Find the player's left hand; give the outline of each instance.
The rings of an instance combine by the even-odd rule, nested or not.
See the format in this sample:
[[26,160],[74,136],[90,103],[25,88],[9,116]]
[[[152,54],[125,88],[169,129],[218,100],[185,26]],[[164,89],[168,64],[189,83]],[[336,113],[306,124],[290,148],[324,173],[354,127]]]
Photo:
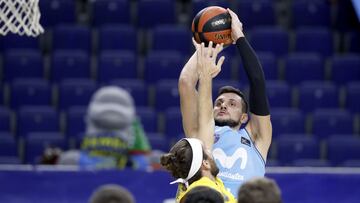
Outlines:
[[240,37],[244,37],[243,29],[243,25],[240,21],[236,13],[235,13],[230,9],[229,8],[227,9],[231,17],[231,30],[232,28],[231,34],[233,41],[234,45]]

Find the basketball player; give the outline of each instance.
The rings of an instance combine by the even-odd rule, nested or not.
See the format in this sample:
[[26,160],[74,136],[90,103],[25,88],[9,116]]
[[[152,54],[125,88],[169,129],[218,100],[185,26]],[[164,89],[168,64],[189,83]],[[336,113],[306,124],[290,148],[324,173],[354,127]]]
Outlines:
[[[214,161],[211,154],[211,144],[204,147],[200,139],[194,138],[184,138],[177,142],[171,149],[169,153],[162,156],[161,159],[161,164],[166,169],[171,172],[172,176],[178,179],[171,183],[179,183],[178,192],[176,196],[176,202],[184,202],[185,200],[184,196],[195,187],[202,186],[209,187],[221,193],[226,203],[234,203],[237,201],[234,197],[224,186],[222,181],[217,176],[219,170]],[[204,43],[202,43],[197,52],[198,69],[197,69],[199,76],[199,99],[196,104],[199,108],[199,127],[197,132],[193,132],[200,138],[208,137],[208,134],[214,134],[215,125],[212,115],[212,101],[206,98],[211,97],[212,77],[218,73],[224,60],[224,57],[220,58],[217,64],[216,61],[216,56],[222,49],[222,45],[218,45],[214,48],[205,49]],[[209,140],[214,139],[212,135]]]
[[[203,141],[205,146],[213,146],[212,151],[215,161],[220,170],[219,176],[223,181],[226,188],[236,197],[239,188],[243,182],[253,177],[264,176],[265,170],[265,163],[272,136],[272,131],[268,101],[266,96],[265,87],[265,81],[262,68],[254,51],[249,44],[246,39],[243,32],[242,24],[234,12],[228,9],[232,19],[231,25],[232,29],[232,38],[238,49],[250,84],[250,106],[241,91],[233,87],[227,86],[220,89],[214,105],[213,114],[215,121],[215,134],[209,134],[205,137],[198,137]],[[179,89],[181,105],[182,119],[184,131],[187,137],[197,137],[198,122],[200,110],[197,106],[197,100],[206,100],[197,94],[196,85],[199,79],[197,62],[196,51],[184,67],[179,78]],[[197,51],[200,46],[193,41]],[[207,95],[206,101],[213,99]],[[244,124],[245,128],[239,128]]]
[[160,162],[163,167],[171,173],[173,177],[178,179],[169,184],[179,183],[178,190],[176,196],[176,202],[181,203],[185,202],[187,194],[195,188],[202,186],[208,187],[220,193],[226,203],[236,203],[235,197],[225,188],[223,182],[217,176],[219,170],[214,161],[209,151],[204,148],[201,141],[195,138],[184,138],[177,142],[171,149],[169,153],[162,155]]
[[274,180],[264,177],[260,177],[262,178],[255,178],[250,180],[246,182],[241,186],[239,191],[238,194],[238,203],[282,203],[281,192],[278,186]]

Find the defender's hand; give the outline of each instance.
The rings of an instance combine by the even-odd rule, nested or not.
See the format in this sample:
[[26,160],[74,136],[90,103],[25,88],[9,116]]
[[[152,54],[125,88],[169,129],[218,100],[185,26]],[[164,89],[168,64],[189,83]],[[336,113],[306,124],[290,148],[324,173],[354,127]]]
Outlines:
[[193,42],[196,49],[197,55],[197,64],[199,76],[204,75],[209,75],[213,78],[216,77],[221,70],[221,67],[224,61],[225,57],[223,56],[219,59],[217,63],[216,64],[216,59],[218,55],[222,50],[223,48],[223,44],[217,44],[215,48],[213,48],[213,43],[211,40],[208,47],[205,47],[204,43],[201,43],[200,45],[196,43],[194,39],[193,38]]

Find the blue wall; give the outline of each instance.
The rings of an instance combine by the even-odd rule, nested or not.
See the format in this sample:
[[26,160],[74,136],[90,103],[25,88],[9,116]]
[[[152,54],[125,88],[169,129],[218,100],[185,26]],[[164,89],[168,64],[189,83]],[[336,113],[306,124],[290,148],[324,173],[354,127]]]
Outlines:
[[[48,171],[31,169],[22,171],[12,171],[0,170],[0,202],[13,203],[75,203],[86,202],[94,189],[101,184],[112,183],[120,184],[128,188],[135,196],[138,203],[161,203],[163,199],[172,198],[176,190],[176,186],[168,184],[172,179],[167,172],[157,172],[151,173],[127,170],[122,171]],[[329,203],[333,202],[342,203],[351,203],[360,202],[360,171],[348,173],[339,173],[340,169],[335,172],[319,173],[311,170],[303,171],[296,170],[281,172],[269,172],[268,176],[276,179],[282,191],[284,203]]]

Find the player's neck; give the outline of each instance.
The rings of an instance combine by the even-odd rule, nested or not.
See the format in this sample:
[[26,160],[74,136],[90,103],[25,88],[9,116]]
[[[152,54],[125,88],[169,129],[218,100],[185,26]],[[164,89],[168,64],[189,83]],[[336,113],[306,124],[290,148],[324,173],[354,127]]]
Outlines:
[[215,181],[215,177],[212,175],[210,171],[206,171],[204,172],[203,173],[203,177],[206,177],[213,181]]
[[237,131],[240,129],[241,125],[242,124],[232,127],[229,126],[232,130]]

